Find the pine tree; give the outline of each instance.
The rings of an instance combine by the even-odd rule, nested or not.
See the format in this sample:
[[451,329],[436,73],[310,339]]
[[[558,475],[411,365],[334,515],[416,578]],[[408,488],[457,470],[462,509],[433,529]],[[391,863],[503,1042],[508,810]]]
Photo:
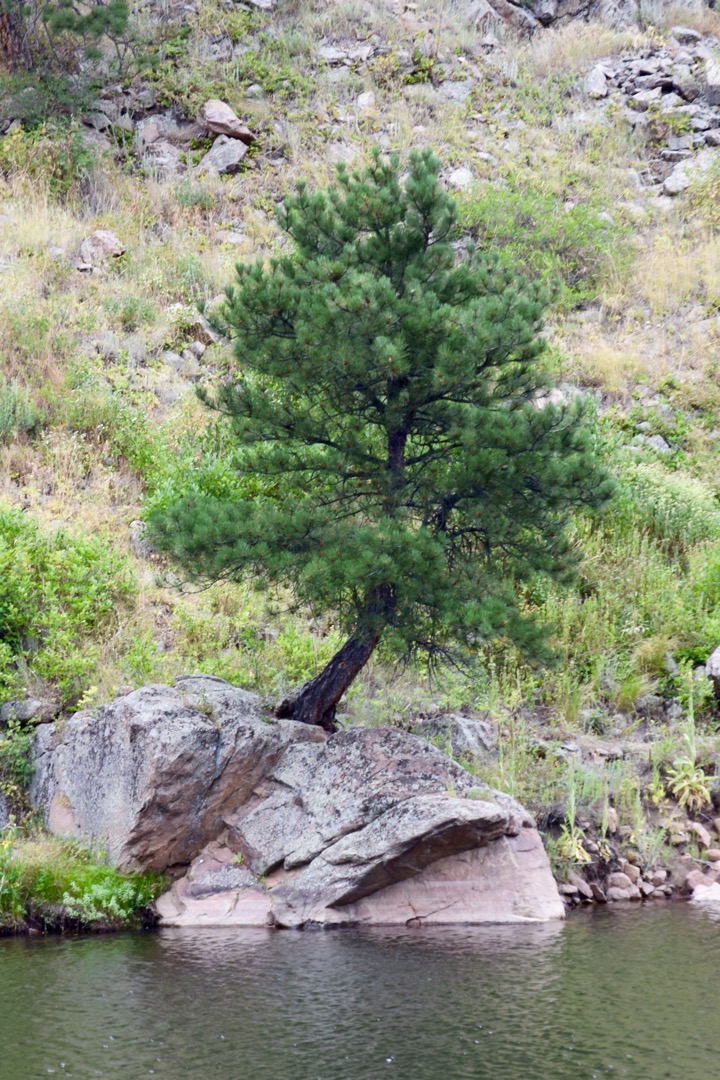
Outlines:
[[131,50],[128,28],[130,13],[129,0],[0,0],[0,88],[10,93],[10,111],[14,118],[37,119],[36,113],[71,113],[87,105],[86,97],[103,77],[108,78],[112,69],[116,75],[120,72]]
[[293,250],[267,264],[237,265],[237,284],[228,290],[223,316],[236,337],[233,375],[207,403],[226,414],[245,474],[262,480],[261,494],[238,500],[188,494],[150,518],[154,537],[191,575],[213,580],[251,578],[267,587],[286,586],[300,603],[333,616],[349,638],[320,674],[279,704],[276,713],[333,730],[336,705],[384,635],[408,654],[422,650],[433,658],[471,655],[483,641],[503,639],[539,655],[544,633],[518,605],[517,586],[539,574],[567,580],[575,563],[565,532],[573,507],[601,505],[609,496],[610,482],[595,457],[583,403],[555,405],[549,402],[541,323],[547,298],[542,288],[500,266],[494,256],[462,245],[454,201],[441,187],[438,161],[428,152],[412,153],[405,177],[397,157],[385,159],[377,151],[365,172],[352,174],[340,166],[335,187],[313,193],[303,184],[283,204],[278,220]]

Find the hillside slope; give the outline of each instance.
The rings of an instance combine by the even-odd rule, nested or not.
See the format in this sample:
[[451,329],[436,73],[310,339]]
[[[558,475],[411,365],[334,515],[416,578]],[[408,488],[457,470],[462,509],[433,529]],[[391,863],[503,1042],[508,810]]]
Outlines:
[[[81,115],[33,123],[7,81],[0,153],[0,565],[0,618],[0,702],[38,701],[14,711],[20,720],[106,701],[123,688],[199,670],[259,691],[268,701],[315,672],[338,644],[333,628],[236,585],[190,590],[143,539],[142,516],[197,469],[200,483],[228,491],[236,480],[194,388],[223,376],[231,348],[198,313],[198,305],[212,310],[239,261],[266,256],[278,245],[273,209],[299,178],[325,184],[337,163],[360,164],[375,144],[388,151],[430,146],[439,155],[468,232],[521,271],[558,283],[547,331],[559,395],[590,393],[597,404],[597,439],[618,480],[618,498],[601,523],[578,518],[575,537],[586,558],[574,591],[529,590],[525,602],[554,625],[561,663],[549,671],[534,671],[512,652],[488,645],[474,674],[447,672],[431,684],[421,670],[396,670],[388,654],[375,661],[347,702],[348,723],[410,723],[446,711],[487,712],[505,734],[503,753],[486,768],[492,780],[556,823],[582,813],[601,830],[612,802],[634,837],[661,846],[672,831],[658,823],[673,765],[687,756],[711,788],[720,760],[710,682],[694,674],[720,642],[719,360],[720,322],[720,89],[713,64],[720,53],[720,18],[702,6],[605,5],[617,22],[585,21],[591,5],[528,4],[506,24],[483,4],[359,2],[234,5],[202,0],[192,7],[144,7],[136,21],[146,49],[140,69],[109,85]],[[227,103],[250,133],[237,139],[209,129],[208,100]],[[554,26],[524,35],[529,19]],[[643,810],[655,784],[656,808]]]

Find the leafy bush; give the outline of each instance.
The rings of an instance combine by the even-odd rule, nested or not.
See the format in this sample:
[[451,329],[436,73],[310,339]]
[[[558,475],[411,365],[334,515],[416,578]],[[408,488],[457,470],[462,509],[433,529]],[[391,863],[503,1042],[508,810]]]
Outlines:
[[12,116],[34,126],[50,116],[74,114],[87,107],[99,83],[108,77],[108,68],[117,77],[123,72],[132,53],[132,45],[128,34],[129,0],[0,0],[0,11],[3,20],[0,56],[7,70],[3,84]]
[[0,925],[27,920],[33,924],[61,927],[71,920],[85,928],[112,928],[138,925],[144,911],[164,886],[164,879],[158,874],[122,874],[105,864],[103,860],[73,841],[62,840],[41,834],[22,836],[17,828],[10,827],[0,833]]
[[83,141],[81,125],[47,122],[29,131],[18,126],[0,140],[0,176],[6,179],[15,178],[37,187],[45,187],[51,197],[63,199],[86,177],[95,162],[95,152]]
[[16,379],[8,380],[0,375],[0,442],[9,442],[21,435],[34,433],[40,425],[42,420],[41,414],[32,400],[27,390]]
[[628,523],[656,539],[666,548],[672,551],[683,551],[702,541],[720,538],[720,506],[713,490],[701,481],[679,473],[672,473],[659,464],[641,462],[625,470],[623,475],[616,506],[619,517]]
[[505,187],[489,185],[479,193],[461,202],[463,224],[467,226],[481,248],[498,251],[502,262],[533,278],[537,277],[560,282],[562,302],[572,305],[591,298],[597,291],[612,255],[616,257],[622,232],[591,205],[581,204],[568,207],[563,198],[545,189],[517,183],[511,178]]
[[11,720],[4,731],[0,731],[0,793],[5,799],[13,812],[21,813],[25,808],[27,788],[32,774],[30,755],[32,732],[16,721]]
[[4,647],[0,654],[0,701],[11,697],[22,682],[21,670],[26,664],[35,676],[54,682],[63,703],[72,704],[81,694],[84,681],[96,660],[100,641],[118,604],[128,601],[135,589],[128,566],[98,537],[71,537],[66,533],[44,534],[35,521],[17,510],[1,510],[0,515],[0,638]]

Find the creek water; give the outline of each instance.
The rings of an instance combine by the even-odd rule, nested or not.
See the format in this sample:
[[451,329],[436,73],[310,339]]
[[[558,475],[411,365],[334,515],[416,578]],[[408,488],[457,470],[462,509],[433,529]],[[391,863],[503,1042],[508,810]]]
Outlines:
[[720,1075],[720,918],[684,905],[659,905],[574,914],[564,925],[390,931],[278,932],[224,930],[168,931],[142,935],[0,940],[0,1079],[17,1080],[46,1076],[248,1080],[567,1080],[609,1076],[648,1080],[707,1080]]

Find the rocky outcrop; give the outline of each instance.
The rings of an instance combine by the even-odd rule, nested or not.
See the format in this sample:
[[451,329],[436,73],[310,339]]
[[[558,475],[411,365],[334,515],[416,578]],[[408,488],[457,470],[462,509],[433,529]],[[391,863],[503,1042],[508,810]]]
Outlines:
[[40,727],[35,738],[32,804],[43,808],[49,829],[55,833],[75,835],[105,848],[113,864],[125,871],[147,868],[160,871],[189,863],[224,826],[224,816],[250,797],[255,786],[290,745],[318,738],[313,729],[299,730],[288,722],[263,723],[255,697],[212,677],[178,679],[175,688],[150,685],[95,711],[80,712],[61,722]]
[[617,26],[631,25],[637,22],[640,11],[640,0],[471,0],[468,13],[480,23],[505,22],[520,30],[532,32],[540,28],[559,25],[575,20],[595,18]]
[[504,922],[562,918],[563,909],[540,838],[529,816],[512,798],[487,788],[425,739],[393,729],[354,729],[327,736],[319,728],[261,717],[256,698],[214,678],[199,676],[179,679],[175,687],[146,687],[92,713],[80,713],[61,724],[43,726],[36,737],[33,801],[45,811],[48,828],[102,844],[118,867],[186,870],[157,905],[162,921],[170,925],[224,925],[331,926],[361,923]]

